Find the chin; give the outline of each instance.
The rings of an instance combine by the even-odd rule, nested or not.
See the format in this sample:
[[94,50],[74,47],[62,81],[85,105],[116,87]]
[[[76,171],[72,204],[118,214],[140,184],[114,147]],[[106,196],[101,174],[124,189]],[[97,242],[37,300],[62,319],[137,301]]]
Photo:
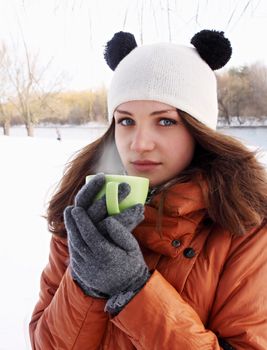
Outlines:
[[163,179],[158,179],[152,176],[150,177],[149,175],[147,176],[144,174],[139,176],[147,177],[149,179],[149,187],[152,188],[160,185],[165,183],[165,180]]
[[161,184],[162,183],[158,180],[153,179],[149,179],[149,187],[152,188],[157,186]]

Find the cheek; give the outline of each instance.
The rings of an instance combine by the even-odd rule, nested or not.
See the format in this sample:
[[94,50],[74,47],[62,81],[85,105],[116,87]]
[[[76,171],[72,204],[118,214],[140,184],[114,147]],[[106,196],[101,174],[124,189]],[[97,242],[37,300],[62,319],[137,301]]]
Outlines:
[[176,159],[178,163],[182,163],[186,166],[190,164],[194,155],[195,147],[195,142],[191,135],[186,133],[186,134],[181,135],[178,140],[177,137],[175,141],[170,147],[171,149],[176,150],[177,150],[177,157]]
[[117,149],[118,152],[121,158],[123,159],[123,156],[126,151],[126,141],[125,137],[122,136],[120,132],[116,131],[116,128],[115,130],[115,142]]
[[186,135],[184,142],[185,149],[187,150],[188,154],[189,157],[193,157],[194,152],[195,148],[195,141],[192,137],[191,135]]

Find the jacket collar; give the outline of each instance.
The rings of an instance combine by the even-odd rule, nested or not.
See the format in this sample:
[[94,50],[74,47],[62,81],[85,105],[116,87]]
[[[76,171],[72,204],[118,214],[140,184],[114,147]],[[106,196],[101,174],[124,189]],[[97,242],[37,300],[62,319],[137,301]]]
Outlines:
[[173,245],[173,240],[179,240],[183,246],[188,246],[197,232],[199,225],[206,213],[205,194],[206,187],[204,183],[194,182],[188,182],[174,185],[168,189],[154,196],[148,205],[145,206],[145,220],[135,229],[134,234],[136,238],[141,246],[158,253],[169,256],[174,257],[179,254],[179,249]]

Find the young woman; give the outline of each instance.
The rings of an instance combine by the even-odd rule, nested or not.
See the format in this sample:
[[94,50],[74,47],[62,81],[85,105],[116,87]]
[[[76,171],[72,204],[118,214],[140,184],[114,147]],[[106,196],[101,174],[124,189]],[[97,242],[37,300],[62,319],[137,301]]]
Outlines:
[[[231,56],[231,45],[221,32],[203,30],[194,36],[191,42],[194,46],[188,47],[167,43],[137,47],[134,37],[128,33],[118,32],[106,46],[105,57],[110,67],[115,70],[108,96],[110,127],[100,139],[84,148],[68,166],[57,191],[51,200],[48,210],[48,222],[52,235],[49,262],[42,273],[40,298],[33,312],[30,328],[32,347],[39,350],[62,349],[152,350],[173,349],[203,350],[236,349],[267,350],[267,220],[267,189],[266,174],[253,153],[236,140],[216,131],[217,111],[216,78],[213,71],[225,65]],[[94,201],[95,196],[106,182],[103,172],[116,172],[149,178],[150,190],[145,207],[139,204],[117,215],[108,217],[104,198]],[[130,190],[128,185],[120,184],[119,199],[126,197]],[[95,177],[85,185],[85,176],[98,173]]]

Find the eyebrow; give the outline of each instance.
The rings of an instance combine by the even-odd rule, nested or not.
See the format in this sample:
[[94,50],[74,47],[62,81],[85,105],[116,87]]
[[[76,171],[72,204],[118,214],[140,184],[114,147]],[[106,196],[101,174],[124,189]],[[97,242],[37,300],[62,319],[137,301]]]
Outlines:
[[[164,113],[171,111],[178,111],[175,109],[165,109],[167,110],[163,110],[155,111],[151,113],[150,112],[150,116],[158,115]],[[127,111],[122,110],[118,109],[116,109],[115,112],[117,112],[121,114],[125,114],[131,116],[133,116],[133,114]]]

